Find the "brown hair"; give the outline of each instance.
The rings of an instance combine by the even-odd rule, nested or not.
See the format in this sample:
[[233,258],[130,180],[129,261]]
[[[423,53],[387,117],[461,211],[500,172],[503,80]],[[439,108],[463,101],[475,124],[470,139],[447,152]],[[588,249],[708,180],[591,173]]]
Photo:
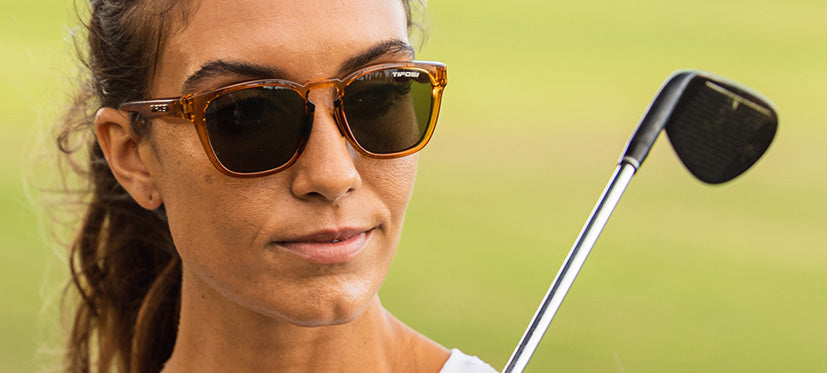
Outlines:
[[[69,258],[72,286],[81,298],[75,311],[66,352],[67,370],[72,372],[107,371],[114,367],[119,371],[147,372],[160,370],[164,361],[170,356],[174,344],[177,324],[181,265],[162,211],[150,211],[138,206],[115,179],[91,130],[95,110],[102,106],[115,107],[121,102],[147,97],[164,34],[170,30],[174,15],[183,15],[182,5],[163,1],[123,1],[99,0],[90,2],[90,18],[85,25],[87,53],[81,56],[88,74],[59,132],[58,147],[69,157],[85,147],[88,152],[88,164],[72,163],[74,169],[87,184],[90,197],[82,224],[70,248]],[[132,126],[139,136],[144,136],[147,126]]]
[[[69,302],[73,314],[65,358],[66,370],[73,372],[107,372],[113,369],[124,372],[158,372],[171,354],[176,336],[180,302],[181,261],[175,249],[162,206],[158,211],[147,210],[138,205],[120,185],[111,172],[92,130],[95,111],[101,107],[116,107],[123,102],[148,98],[155,67],[166,36],[184,23],[188,9],[186,2],[163,0],[91,0],[89,4],[89,19],[84,25],[87,39],[79,42],[80,57],[86,72],[74,101],[58,131],[58,146],[71,168],[84,184],[80,194],[85,207],[84,217],[70,247],[69,258],[71,281],[66,290],[79,296],[78,302]],[[135,125],[138,119],[134,117],[132,129],[141,138],[149,132],[150,125]],[[418,26],[411,21],[411,0],[403,0],[410,30]]]

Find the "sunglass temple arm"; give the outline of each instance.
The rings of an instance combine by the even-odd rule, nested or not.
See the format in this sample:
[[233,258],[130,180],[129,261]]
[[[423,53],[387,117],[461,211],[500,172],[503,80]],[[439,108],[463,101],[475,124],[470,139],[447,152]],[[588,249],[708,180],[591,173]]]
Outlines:
[[153,119],[166,116],[178,117],[184,119],[191,120],[192,116],[192,100],[188,98],[183,98],[179,99],[161,99],[137,101],[125,103],[119,106],[120,109],[135,112],[147,119]]

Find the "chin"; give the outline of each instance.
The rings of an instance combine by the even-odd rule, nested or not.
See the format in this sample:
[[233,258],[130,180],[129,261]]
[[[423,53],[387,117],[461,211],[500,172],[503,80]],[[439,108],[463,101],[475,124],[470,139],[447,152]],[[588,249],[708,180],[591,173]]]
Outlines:
[[335,302],[329,305],[316,304],[312,307],[307,307],[297,312],[290,315],[280,315],[291,324],[303,327],[312,327],[335,326],[349,323],[360,318],[374,303],[378,304],[378,296],[375,295],[366,301],[360,302]]
[[362,274],[358,276],[345,276],[334,279],[330,277],[309,282],[291,284],[286,288],[266,290],[270,295],[256,302],[248,298],[247,308],[273,320],[282,320],[290,324],[303,327],[314,327],[340,325],[352,322],[360,318],[365,312],[373,307],[381,307],[377,293],[383,279],[378,276],[366,276]]

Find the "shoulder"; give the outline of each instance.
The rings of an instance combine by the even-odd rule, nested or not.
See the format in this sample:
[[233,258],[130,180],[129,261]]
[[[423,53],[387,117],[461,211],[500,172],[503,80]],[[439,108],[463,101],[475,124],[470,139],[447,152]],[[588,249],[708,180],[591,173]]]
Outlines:
[[439,373],[496,373],[497,371],[489,365],[475,356],[466,355],[458,349],[451,349],[451,353],[448,359],[443,366]]

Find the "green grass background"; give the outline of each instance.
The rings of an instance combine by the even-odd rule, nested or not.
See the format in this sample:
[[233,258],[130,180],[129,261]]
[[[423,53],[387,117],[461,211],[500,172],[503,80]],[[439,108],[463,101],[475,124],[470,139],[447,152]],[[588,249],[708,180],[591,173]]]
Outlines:
[[[827,371],[827,210],[825,159],[827,155],[827,21],[827,2],[819,0],[579,1],[514,0],[505,2],[433,0],[427,12],[430,39],[419,58],[441,60],[449,64],[449,82],[435,139],[422,154],[419,177],[397,259],[381,292],[383,301],[399,318],[448,347],[459,347],[501,368],[517,342],[609,176],[625,142],[662,81],[677,68],[702,68],[748,85],[769,97],[778,107],[781,121],[776,141],[755,169],[729,185],[710,187],[696,181],[684,169],[662,138],[627,191],[527,371],[618,372],[722,372]],[[60,350],[57,308],[66,260],[49,233],[54,224],[42,216],[43,207],[30,204],[23,178],[33,174],[46,179],[55,172],[40,166],[50,127],[69,100],[73,65],[67,25],[73,25],[71,5],[64,1],[23,2],[4,0],[0,5],[0,84],[0,349],[0,372],[29,372],[53,365]]]

